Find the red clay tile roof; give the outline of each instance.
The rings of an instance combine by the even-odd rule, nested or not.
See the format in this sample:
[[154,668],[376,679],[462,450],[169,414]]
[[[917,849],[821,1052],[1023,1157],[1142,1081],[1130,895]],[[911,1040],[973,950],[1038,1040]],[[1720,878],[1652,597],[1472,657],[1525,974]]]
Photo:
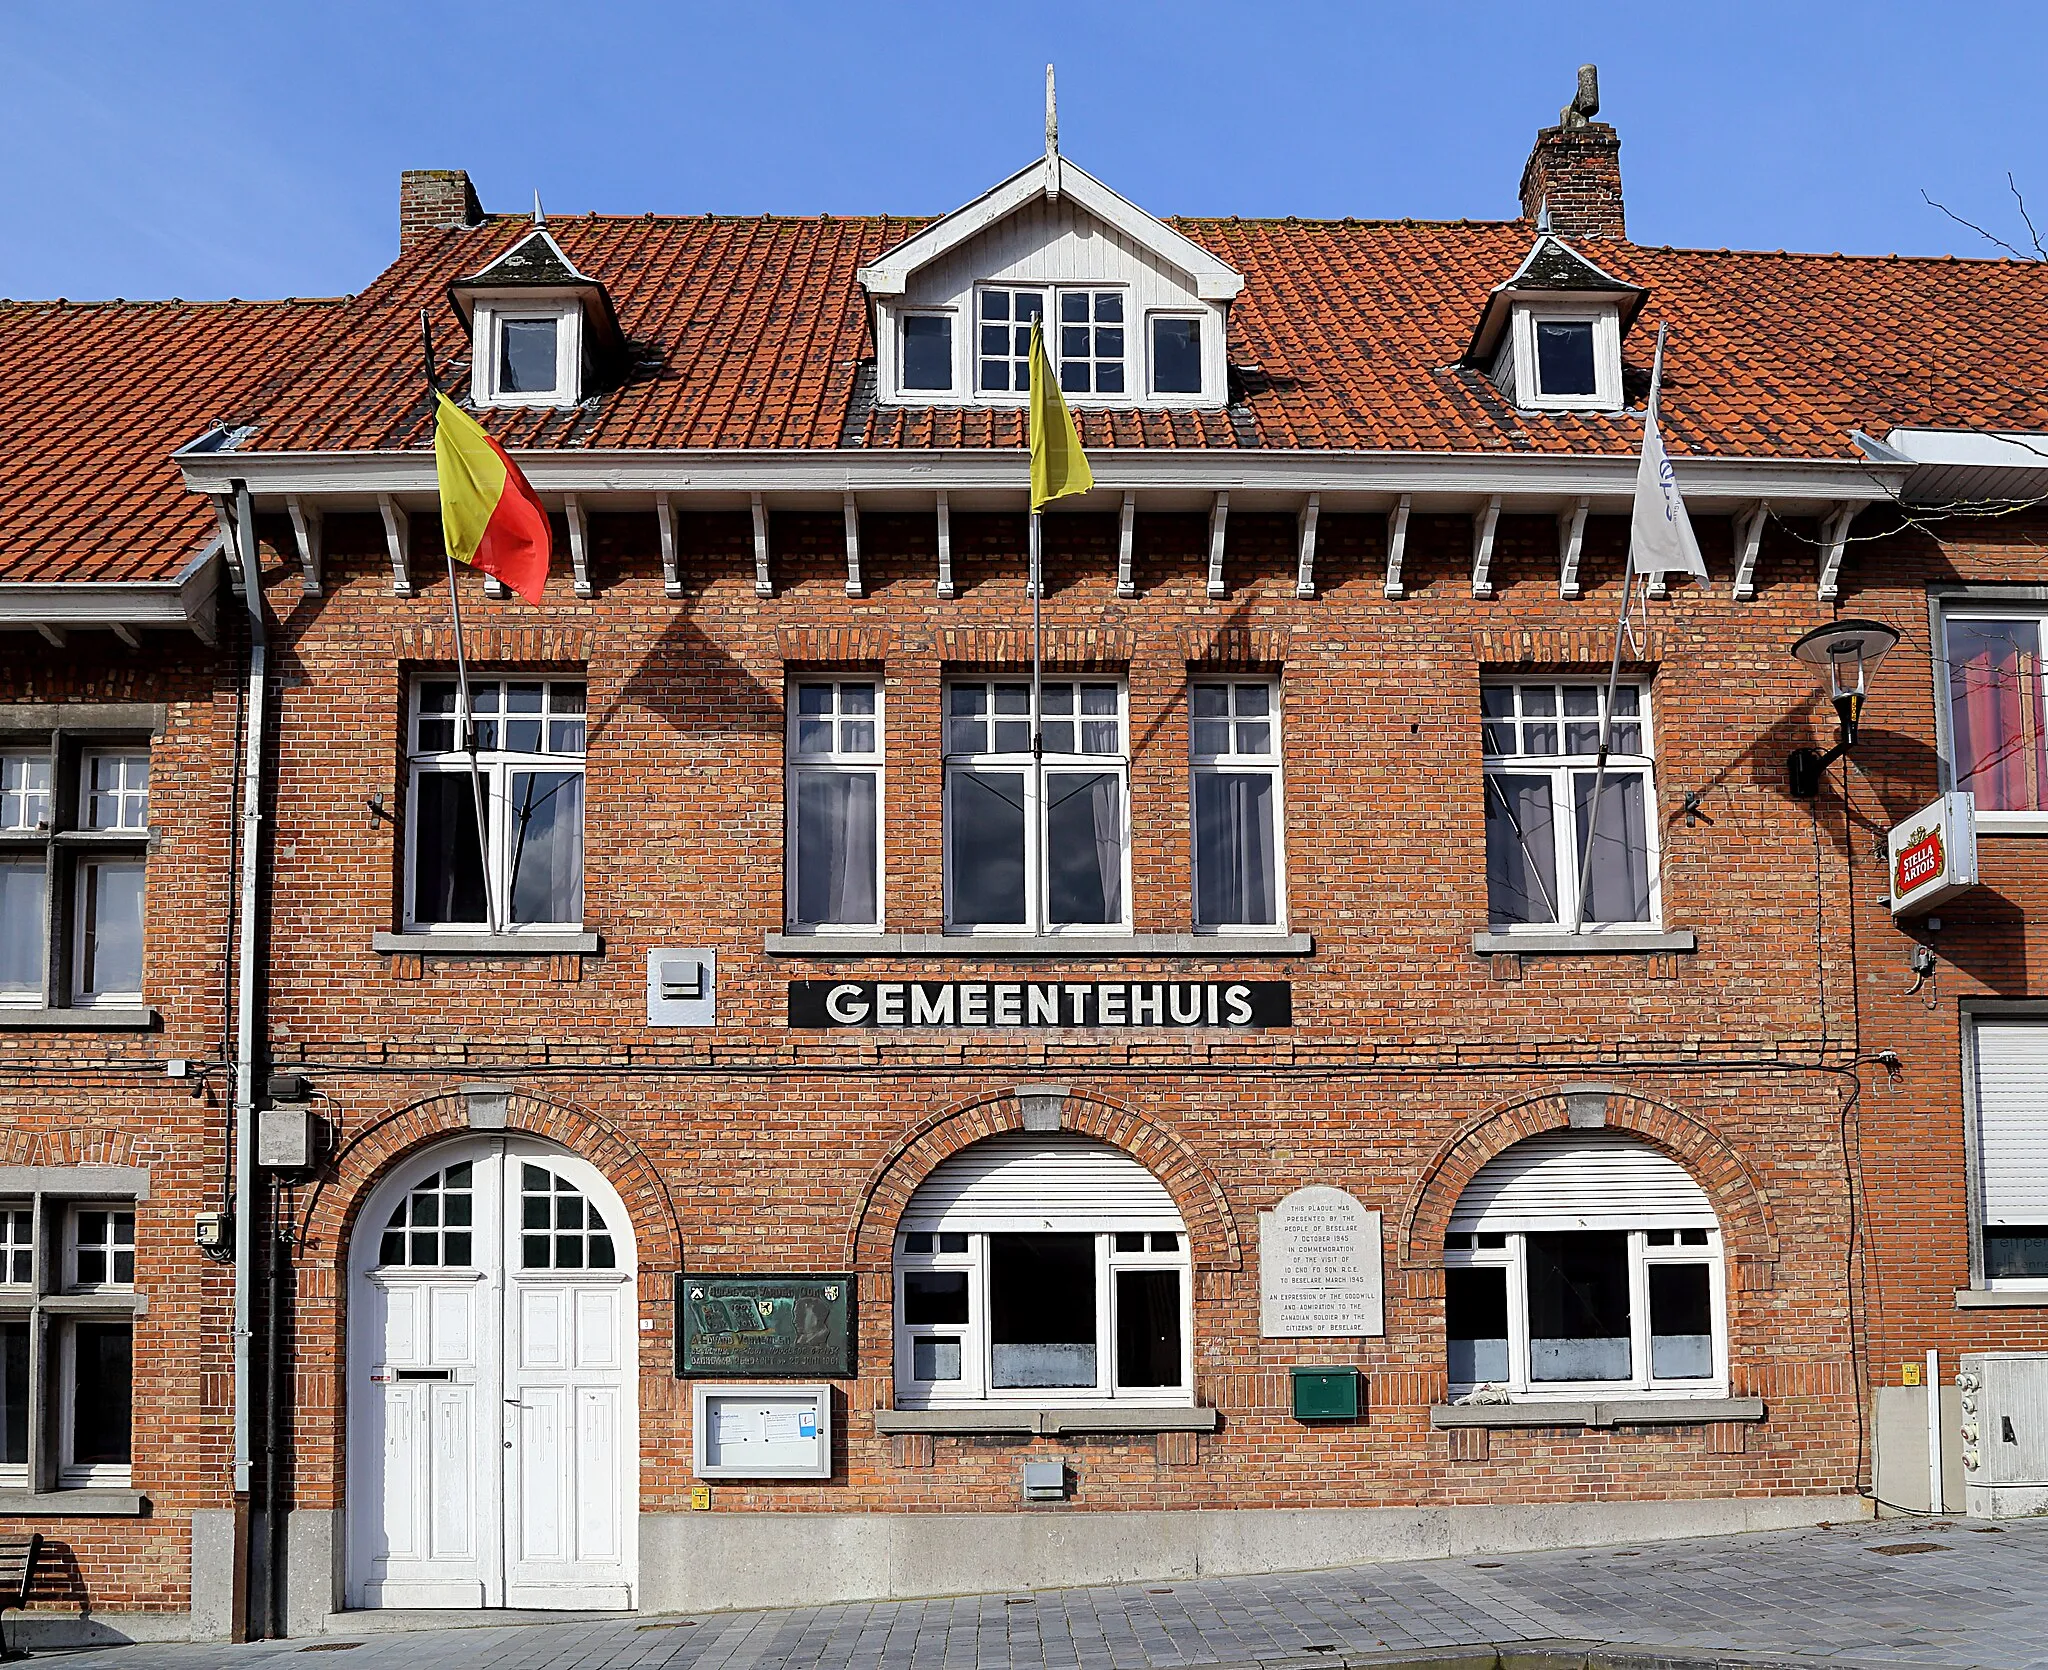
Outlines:
[[[1673,452],[1853,458],[1852,427],[1880,432],[1894,424],[2048,429],[2048,267],[2031,263],[1774,254],[1600,245],[1592,252],[1606,271],[1651,293],[1626,347],[1635,415],[1517,414],[1485,376],[1458,363],[1489,290],[1513,273],[1534,240],[1528,222],[1334,222],[1180,219],[1169,223],[1244,273],[1247,283],[1231,314],[1232,410],[1208,413],[1083,413],[1090,446],[1629,453],[1640,444],[1640,408],[1657,321],[1670,321],[1664,414]],[[857,372],[873,353],[856,269],[927,224],[902,218],[680,218],[593,216],[552,219],[550,228],[579,267],[607,284],[628,337],[647,362],[590,410],[491,414],[491,429],[513,448],[1021,447],[1024,423],[1017,412],[856,406]],[[444,375],[468,355],[443,293],[450,277],[480,268],[530,228],[524,217],[501,217],[473,230],[428,235],[343,311],[338,337],[275,402],[252,446],[262,450],[423,447],[428,434],[418,378],[418,308],[429,307]]]
[[215,526],[210,506],[185,490],[170,454],[218,420],[241,422],[269,407],[271,392],[339,311],[334,302],[0,303],[0,440],[8,459],[0,475],[0,577],[10,581],[144,581],[173,579],[202,548]]

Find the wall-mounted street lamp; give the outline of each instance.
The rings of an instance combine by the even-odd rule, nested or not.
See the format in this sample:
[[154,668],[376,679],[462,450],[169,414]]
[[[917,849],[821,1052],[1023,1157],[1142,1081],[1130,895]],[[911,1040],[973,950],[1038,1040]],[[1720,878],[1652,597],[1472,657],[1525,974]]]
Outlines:
[[1825,769],[1854,746],[1869,679],[1882,657],[1899,642],[1900,633],[1883,623],[1853,619],[1832,623],[1806,632],[1790,649],[1795,659],[1828,669],[1828,694],[1839,719],[1838,743],[1824,754],[1805,748],[1792,752],[1787,761],[1788,788],[1794,798],[1805,799],[1817,796]]

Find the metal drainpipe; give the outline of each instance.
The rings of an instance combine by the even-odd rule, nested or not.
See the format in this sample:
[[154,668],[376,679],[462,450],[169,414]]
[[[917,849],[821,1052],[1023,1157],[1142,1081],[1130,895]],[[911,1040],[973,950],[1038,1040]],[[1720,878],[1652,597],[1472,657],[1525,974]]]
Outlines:
[[[255,1190],[255,1131],[257,1098],[258,881],[261,864],[261,797],[267,685],[267,642],[252,499],[246,481],[233,481],[236,530],[250,635],[242,791],[241,871],[236,938],[236,1005],[234,1282],[234,1491],[246,1504],[249,1498],[254,1418],[251,1354],[254,1297],[254,1236],[258,1205]],[[253,1530],[253,1516],[244,1522]]]

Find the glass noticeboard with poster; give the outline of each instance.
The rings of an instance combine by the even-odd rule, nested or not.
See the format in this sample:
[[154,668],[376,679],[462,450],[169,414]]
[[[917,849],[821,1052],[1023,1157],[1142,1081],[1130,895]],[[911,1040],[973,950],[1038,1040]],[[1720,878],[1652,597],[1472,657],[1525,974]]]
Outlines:
[[681,1275],[675,1279],[676,1372],[680,1378],[727,1375],[850,1378],[855,1372],[851,1275]]

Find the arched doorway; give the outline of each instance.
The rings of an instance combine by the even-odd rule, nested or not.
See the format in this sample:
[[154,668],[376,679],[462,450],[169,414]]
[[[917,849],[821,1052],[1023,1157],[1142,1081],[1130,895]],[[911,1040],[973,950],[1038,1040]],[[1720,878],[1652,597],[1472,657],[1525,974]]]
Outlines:
[[512,1134],[458,1138],[415,1155],[378,1185],[358,1219],[350,1245],[347,1498],[350,1606],[626,1609],[634,1605],[637,1549],[637,1300],[633,1230],[617,1194],[590,1164],[541,1139]]

